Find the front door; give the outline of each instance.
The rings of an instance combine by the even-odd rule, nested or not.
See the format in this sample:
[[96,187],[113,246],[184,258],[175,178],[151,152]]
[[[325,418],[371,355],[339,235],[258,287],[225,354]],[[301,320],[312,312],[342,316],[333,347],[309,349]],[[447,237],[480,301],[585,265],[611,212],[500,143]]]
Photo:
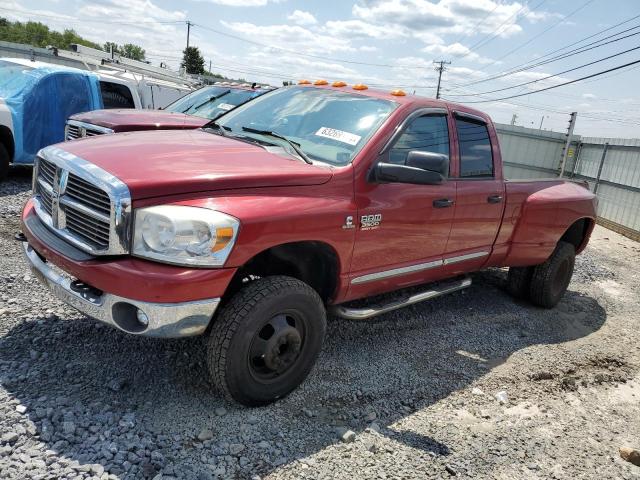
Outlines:
[[[401,183],[373,183],[364,175],[356,180],[356,201],[359,217],[353,221],[357,229],[352,264],[349,297],[354,298],[428,281],[441,269],[442,259],[452,225],[456,192],[454,183],[446,181],[440,185],[420,185]],[[418,110],[410,115],[377,160],[384,163],[404,164],[409,151],[424,151],[450,155],[450,142],[448,128],[447,110],[430,108]]]

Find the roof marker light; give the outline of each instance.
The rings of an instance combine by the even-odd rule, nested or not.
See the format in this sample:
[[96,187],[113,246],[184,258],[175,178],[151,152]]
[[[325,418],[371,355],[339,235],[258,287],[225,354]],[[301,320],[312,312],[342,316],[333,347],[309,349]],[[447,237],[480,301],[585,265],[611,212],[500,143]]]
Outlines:
[[298,81],[298,85],[308,85],[312,83],[308,80],[304,79]]
[[359,84],[355,84],[352,88],[355,90],[366,90],[369,88],[365,85],[360,83]]
[[347,85],[346,82],[342,81],[334,81],[332,84],[333,87],[343,87]]
[[406,94],[403,90],[399,89],[395,89],[390,92],[391,95],[396,96],[406,96]]
[[323,79],[320,79],[313,82],[314,85],[328,85],[328,81]]

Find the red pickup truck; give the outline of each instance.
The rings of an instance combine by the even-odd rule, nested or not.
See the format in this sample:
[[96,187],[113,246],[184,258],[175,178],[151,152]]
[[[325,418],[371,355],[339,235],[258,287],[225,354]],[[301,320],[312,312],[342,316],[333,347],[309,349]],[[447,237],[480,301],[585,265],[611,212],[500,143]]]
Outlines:
[[[22,212],[23,249],[32,268],[56,296],[88,315],[132,334],[162,337],[209,335],[208,360],[212,379],[227,396],[246,405],[262,405],[286,395],[306,378],[322,347],[328,310],[341,317],[359,320],[466,287],[472,282],[466,274],[490,267],[509,267],[508,290],[544,308],[558,304],[572,277],[575,255],[585,248],[595,222],[596,197],[582,185],[558,179],[545,181],[505,181],[496,131],[488,115],[460,105],[393,92],[373,91],[364,85],[318,82],[278,89],[237,108],[202,129],[100,136],[48,147],[40,151],[34,171],[33,194]],[[398,290],[398,295],[377,295]]]
[[108,109],[96,110],[74,114],[67,120],[65,128],[65,140],[73,140],[79,138],[112,133],[147,130],[197,129],[232,109],[254,98],[274,89],[276,87],[266,86],[221,82],[210,86],[203,87],[177,100],[161,110],[119,109]]

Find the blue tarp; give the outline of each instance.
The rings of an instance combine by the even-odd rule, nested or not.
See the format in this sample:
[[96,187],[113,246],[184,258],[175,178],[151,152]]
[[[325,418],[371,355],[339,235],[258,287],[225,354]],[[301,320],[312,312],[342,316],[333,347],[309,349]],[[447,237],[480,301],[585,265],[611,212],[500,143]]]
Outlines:
[[76,113],[103,108],[98,77],[91,72],[55,65],[28,67],[5,60],[0,60],[0,97],[4,99],[12,114],[15,149],[13,163],[32,164],[39,149],[64,140],[64,129],[67,118]]

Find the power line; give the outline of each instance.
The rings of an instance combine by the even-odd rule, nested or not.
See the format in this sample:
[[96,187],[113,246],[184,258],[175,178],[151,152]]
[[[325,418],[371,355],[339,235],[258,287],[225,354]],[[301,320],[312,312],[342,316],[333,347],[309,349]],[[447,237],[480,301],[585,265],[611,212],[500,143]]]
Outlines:
[[477,100],[466,102],[464,103],[484,103],[504,100],[514,98],[520,97],[537,93],[557,88],[582,81],[588,79],[592,78],[611,72],[619,70],[626,67],[640,63],[640,59],[629,63],[628,63],[586,76],[559,84],[541,89],[519,94],[509,96],[496,99],[484,100]]
[[275,46],[252,40],[236,35],[225,32],[197,23],[192,23],[192,26],[196,26],[220,35],[258,46],[286,52],[294,55],[342,63],[369,66],[406,69],[426,69],[431,68],[426,66],[409,66],[393,64],[372,63],[328,57],[314,54],[297,52],[297,51]]
[[[640,24],[635,26],[607,36],[603,38],[561,54],[546,60],[544,59],[554,54],[578,44],[612,29],[634,20],[640,17],[640,14],[629,19],[570,44],[547,53],[533,61],[525,62],[497,74],[462,85],[463,86],[468,86],[492,80],[530,69],[581,53],[627,38],[636,34],[629,35],[598,45],[599,43],[627,32],[640,28]],[[588,48],[593,45],[595,46]]]
[[[490,102],[501,103],[522,108],[549,113],[553,113],[563,115],[569,115],[572,111],[558,110],[556,107],[542,104],[526,104],[513,101],[499,100],[490,100]],[[587,118],[591,121],[603,121],[613,123],[636,126],[640,125],[640,118],[636,119],[632,118],[626,118],[622,119],[615,115],[614,116],[618,118],[604,117],[596,116],[599,113],[606,115],[607,111],[600,111],[602,112],[594,112],[597,114],[584,113],[580,113],[581,118]]]
[[534,80],[511,86],[484,92],[477,94],[459,94],[455,96],[475,96],[489,94],[521,87],[543,81],[555,77],[596,64],[627,53],[640,49],[640,46],[639,46],[602,58],[582,65],[553,74]]
[[527,41],[521,44],[500,57],[494,60],[491,64],[484,66],[484,69],[487,69],[499,61],[514,53],[519,50],[533,42],[535,40],[554,28],[563,22],[567,19],[586,7],[590,4],[596,0],[588,0],[579,7],[563,17],[555,23],[536,35],[531,38]]
[[[487,13],[487,15],[480,20],[472,27],[470,31],[472,32],[476,31],[477,27],[481,24],[486,20],[494,13],[496,9],[502,5],[498,3],[497,1],[495,6],[491,11]],[[461,34],[452,44],[458,43],[465,35]]]
[[517,94],[518,95],[511,95],[507,97],[499,98],[494,98],[490,100],[474,100],[470,102],[464,102],[467,103],[477,103],[496,102],[502,100],[507,100],[511,98],[523,97],[526,95],[532,95],[532,94],[546,91],[561,87],[599,76],[611,72],[640,63],[640,60],[636,60],[631,62],[599,72],[562,83],[530,92]]
[[[489,43],[503,32],[502,27],[512,20],[516,19],[520,13],[528,7],[528,0],[522,7],[511,16],[504,21],[490,34],[484,37],[470,47],[467,53],[459,59],[461,60],[465,58],[478,49]],[[531,11],[535,10],[547,1],[545,0],[541,0]]]
[[[613,43],[638,35],[640,35],[640,32],[636,32],[604,43],[586,48],[585,47],[602,41],[609,37],[600,40],[563,54],[518,70],[513,70],[509,72],[475,81],[464,84],[458,85],[464,87],[474,85],[495,79],[501,78],[518,73],[533,69],[533,68],[560,60]],[[632,30],[640,28],[640,25],[628,29]],[[619,34],[615,34],[614,36]]]

